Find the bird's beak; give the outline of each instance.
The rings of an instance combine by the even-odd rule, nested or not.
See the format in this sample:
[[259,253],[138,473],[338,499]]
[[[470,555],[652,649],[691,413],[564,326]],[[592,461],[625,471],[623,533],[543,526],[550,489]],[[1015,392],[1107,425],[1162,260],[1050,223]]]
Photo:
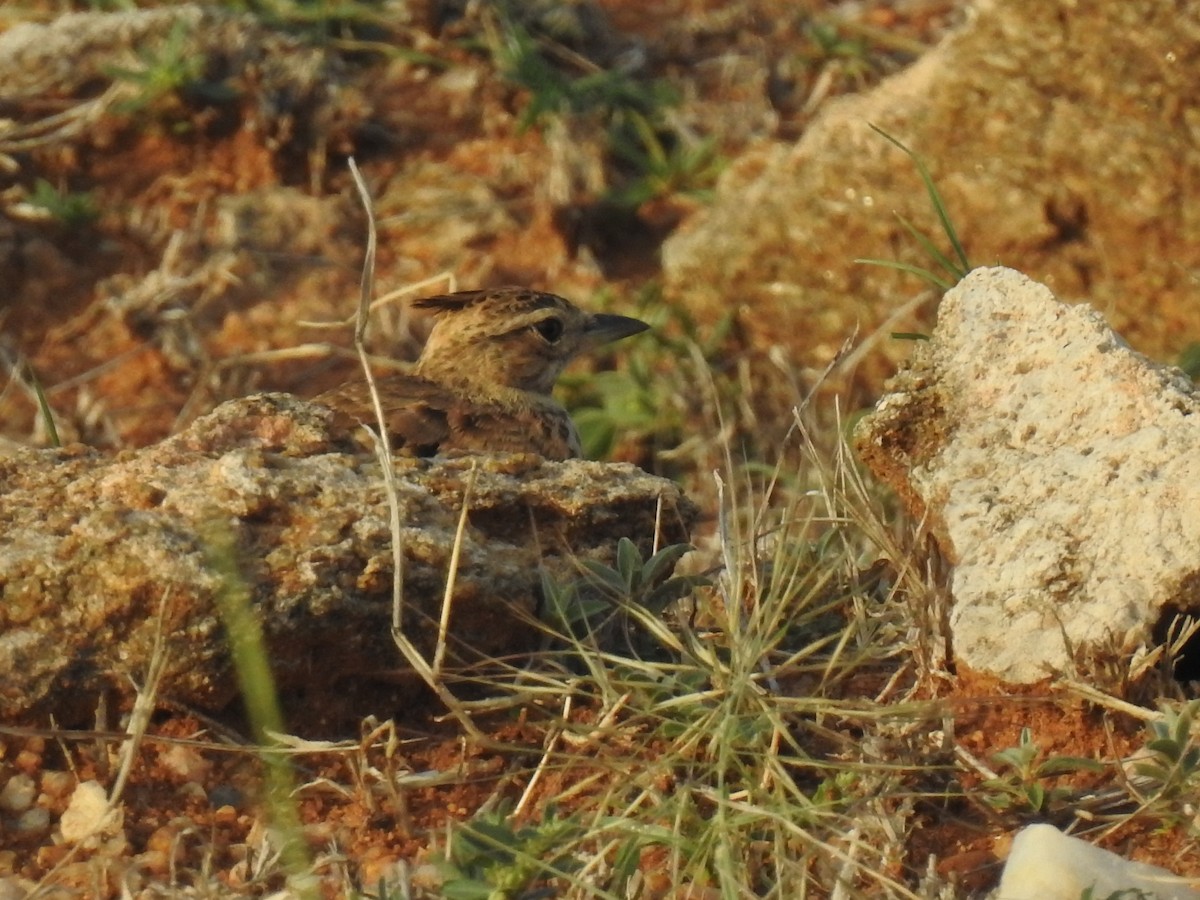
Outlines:
[[594,314],[586,327],[585,338],[586,344],[590,346],[596,346],[614,341],[640,333],[648,329],[649,325],[643,321],[630,317],[608,314]]

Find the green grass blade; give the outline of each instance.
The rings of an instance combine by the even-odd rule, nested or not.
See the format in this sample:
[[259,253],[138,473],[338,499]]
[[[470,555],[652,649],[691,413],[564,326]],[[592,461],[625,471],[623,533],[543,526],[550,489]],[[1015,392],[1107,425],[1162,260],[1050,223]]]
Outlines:
[[874,265],[897,270],[915,275],[931,283],[944,290],[948,290],[954,285],[940,277],[930,270],[913,265],[896,261],[870,258],[855,258],[854,263]]
[[872,123],[868,123],[870,128],[909,157],[917,168],[939,220],[941,226],[948,238],[960,264],[952,268],[958,280],[973,268],[960,241],[943,199],[935,184],[931,174],[921,157],[900,141]]
[[52,410],[40,381],[29,366],[28,373],[30,383],[35,393],[39,410],[45,424],[51,447],[58,448],[62,446],[60,437],[57,430]]
[[960,271],[953,261],[945,254],[926,236],[922,233],[906,218],[896,212],[896,217],[902,225],[932,259],[952,276],[955,282],[961,279],[965,273]]

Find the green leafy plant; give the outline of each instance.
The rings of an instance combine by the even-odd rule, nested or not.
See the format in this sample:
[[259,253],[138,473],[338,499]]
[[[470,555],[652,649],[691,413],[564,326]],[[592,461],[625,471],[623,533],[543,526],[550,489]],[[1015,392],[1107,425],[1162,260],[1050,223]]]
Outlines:
[[164,39],[156,46],[140,49],[136,52],[142,66],[135,68],[112,66],[107,71],[112,77],[132,83],[138,88],[138,93],[117,105],[121,112],[138,113],[153,109],[166,111],[186,100],[200,100],[211,103],[226,101],[235,96],[233,89],[225,82],[215,82],[205,78],[208,61],[189,42],[191,25],[183,19],[176,21]]
[[832,67],[859,90],[864,86],[875,71],[868,43],[863,37],[845,35],[837,24],[817,21],[810,24],[805,32],[811,46],[801,55],[806,63],[823,68]]
[[[568,585],[559,585],[543,574],[544,617],[551,626],[575,637],[601,634],[615,618],[621,620],[628,638],[628,621],[637,620],[652,631],[657,631],[659,618],[670,604],[686,595],[705,580],[698,576],[678,576],[672,574],[677,562],[691,547],[685,544],[674,544],[660,550],[647,559],[632,541],[623,537],[618,542],[615,568],[593,560],[583,560],[584,573]],[[643,642],[629,638],[626,647],[638,657],[648,651]]]
[[494,61],[505,78],[527,91],[528,98],[518,121],[522,131],[554,116],[587,116],[603,127],[614,172],[621,184],[607,192],[606,201],[631,208],[649,200],[682,191],[703,198],[724,165],[716,151],[715,142],[683,133],[669,121],[664,112],[680,103],[679,93],[665,80],[640,78],[633,71],[619,67],[603,68],[570,51],[552,52],[555,44],[534,34],[515,17],[500,10],[490,44]]
[[997,810],[1023,809],[1033,812],[1041,812],[1071,795],[1070,789],[1054,787],[1047,789],[1043,782],[1051,777],[1083,771],[1101,771],[1105,767],[1097,761],[1080,757],[1058,756],[1043,758],[1040,748],[1033,740],[1031,730],[1026,726],[1021,732],[1018,745],[993,754],[992,760],[1006,770],[997,777],[984,781],[981,787],[990,793],[984,797],[985,802]]
[[88,225],[99,217],[99,209],[92,192],[78,192],[60,191],[47,181],[39,178],[35,183],[34,188],[29,198],[29,203],[43,209],[56,220],[73,229]]
[[651,449],[677,448],[684,437],[685,404],[695,399],[694,378],[680,369],[680,360],[692,359],[705,368],[717,360],[737,314],[730,310],[711,328],[701,328],[685,310],[663,302],[659,287],[652,285],[641,292],[636,303],[637,315],[651,325],[650,331],[613,352],[623,359],[619,367],[581,375],[568,374],[560,380],[566,403],[579,430],[585,456],[596,460],[611,456],[620,434],[628,443],[643,443]]
[[924,251],[946,275],[940,275],[934,270],[897,261],[868,258],[858,258],[856,262],[900,270],[918,276],[946,291],[964,277],[973,268],[960,241],[943,199],[924,161],[914,152],[898,140],[875,125],[871,124],[873,130],[909,157],[917,168],[938,218],[941,227],[952,248],[953,257],[943,252],[930,237],[924,234],[910,221],[898,213],[897,217],[903,227],[917,242]]
[[645,385],[635,372],[624,370],[612,370],[592,374],[588,385],[590,392],[594,392],[598,405],[578,409],[572,416],[579,430],[585,457],[599,460],[610,455],[620,434],[631,435],[654,432],[663,429],[665,423],[658,415],[654,396],[645,389]]
[[654,125],[646,115],[634,111],[625,116],[620,126],[610,129],[610,145],[615,157],[626,165],[634,174],[629,184],[610,192],[609,199],[621,205],[635,207],[650,200],[678,193],[708,200],[717,177],[725,165],[725,160],[717,154],[715,140],[691,138]]
[[692,548],[686,544],[674,544],[660,550],[646,560],[632,540],[622,537],[618,543],[615,568],[588,559],[583,563],[589,574],[586,582],[598,587],[613,598],[635,603],[656,615],[661,615],[667,605],[683,596],[700,581],[692,576],[675,576],[671,574],[680,558]]
[[1157,808],[1168,806],[1168,818],[1180,821],[1191,821],[1194,811],[1190,815],[1185,811],[1172,812],[1169,808],[1180,801],[1193,805],[1197,789],[1200,785],[1200,747],[1195,744],[1192,733],[1197,713],[1200,709],[1200,700],[1194,700],[1178,710],[1167,710],[1161,719],[1149,723],[1150,740],[1145,745],[1146,758],[1135,763],[1134,770],[1138,775],[1151,780],[1156,789],[1151,802]]
[[650,116],[657,108],[677,102],[677,96],[663,81],[642,82],[625,70],[596,68],[576,74],[565,70],[548,56],[539,40],[523,25],[510,16],[499,14],[499,33],[492,41],[492,52],[497,65],[504,77],[527,91],[529,98],[518,123],[522,129],[527,129],[547,116],[596,112],[611,114],[618,111],[634,111]]
[[579,866],[564,849],[581,833],[580,825],[572,817],[560,818],[555,807],[548,804],[539,823],[515,827],[511,819],[511,804],[501,803],[496,809],[458,826],[452,832],[446,861],[440,865],[443,879],[442,895],[450,900],[510,900],[556,895],[536,888],[536,883],[562,877]]

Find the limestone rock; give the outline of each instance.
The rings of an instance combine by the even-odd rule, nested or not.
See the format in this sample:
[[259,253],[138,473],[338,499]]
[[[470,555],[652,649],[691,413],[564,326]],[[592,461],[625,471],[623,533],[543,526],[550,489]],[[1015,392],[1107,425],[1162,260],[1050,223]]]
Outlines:
[[[1085,298],[1113,315],[1115,324],[1140,350],[1164,357],[1178,353],[1200,330],[1193,272],[1200,263],[1200,207],[1191,202],[1200,173],[1195,97],[1200,91],[1200,7],[1139,0],[1100,0],[1088,3],[1045,3],[1040,0],[986,0],[974,4],[962,27],[914,64],[866,93],[830,102],[795,144],[761,143],[734,159],[718,184],[715,201],[666,241],[662,254],[667,290],[681,303],[714,320],[738,302],[750,342],[764,350],[778,344],[812,365],[830,360],[856,322],[868,334],[921,288],[913,278],[853,262],[859,257],[892,258],[927,267],[929,260],[892,214],[898,212],[932,235],[941,234],[913,163],[869,128],[876,124],[918,153],[929,166],[972,260],[1016,263],[1066,298]],[[887,362],[874,356],[863,373],[882,379]],[[898,358],[907,351],[902,343],[885,341],[883,347]],[[888,330],[918,330],[905,320]]]
[[[236,547],[236,564],[266,635],[275,674],[282,690],[334,696],[348,678],[405,669],[390,635],[392,560],[388,510],[379,466],[373,457],[347,454],[330,431],[331,411],[286,395],[262,395],[226,403],[178,435],[152,447],[109,456],[87,449],[21,450],[0,463],[0,719],[65,708],[77,697],[83,710],[100,687],[125,690],[143,681],[161,609],[168,662],[162,692],[166,697],[211,709],[221,709],[235,695],[224,631],[213,600],[223,583],[212,555],[223,536]],[[450,623],[450,656],[459,664],[527,650],[538,637],[525,618],[535,612],[542,568],[557,578],[573,578],[580,557],[610,562],[622,535],[648,546],[661,497],[667,540],[683,540],[692,508],[673,484],[629,465],[576,461],[553,463],[525,454],[395,461],[402,521],[406,633],[427,652],[441,607],[466,482],[474,477]]]
[[914,516],[923,518],[954,567],[950,624],[955,655],[969,666],[1017,682],[1030,682],[1067,668],[1078,654],[1108,649],[1131,655],[1150,642],[1157,623],[1181,611],[1200,612],[1200,397],[1189,378],[1131,351],[1093,309],[1059,303],[1047,288],[1010,269],[976,269],[942,299],[937,327],[858,431],[857,444],[865,463],[904,498]]
[[1000,900],[1078,900],[1085,895],[1096,898],[1133,897],[1157,900],[1200,900],[1200,892],[1187,881],[1160,867],[1128,860],[1073,836],[1065,835],[1052,825],[1034,824],[1022,829],[1015,837],[996,896]]

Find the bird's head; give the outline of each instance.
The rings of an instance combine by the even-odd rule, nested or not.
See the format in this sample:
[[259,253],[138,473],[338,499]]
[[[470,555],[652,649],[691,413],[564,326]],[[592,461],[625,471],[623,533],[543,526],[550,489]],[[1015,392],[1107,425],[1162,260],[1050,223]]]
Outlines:
[[616,315],[587,313],[562,297],[525,288],[507,287],[441,295],[414,301],[414,307],[435,312],[438,317],[416,366],[417,374],[442,383],[459,384],[483,393],[503,388],[548,395],[562,370],[576,355],[591,348],[644,331],[649,325],[637,319]]

